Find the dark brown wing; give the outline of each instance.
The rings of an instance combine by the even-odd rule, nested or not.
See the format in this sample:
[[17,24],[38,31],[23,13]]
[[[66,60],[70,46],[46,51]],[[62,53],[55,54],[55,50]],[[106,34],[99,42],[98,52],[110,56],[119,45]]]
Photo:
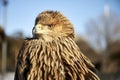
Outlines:
[[17,63],[16,67],[14,80],[27,80],[27,77],[30,67],[29,54],[26,53],[29,53],[30,50],[29,50],[31,46],[30,45],[27,41],[25,41],[22,46],[19,52],[17,59]]

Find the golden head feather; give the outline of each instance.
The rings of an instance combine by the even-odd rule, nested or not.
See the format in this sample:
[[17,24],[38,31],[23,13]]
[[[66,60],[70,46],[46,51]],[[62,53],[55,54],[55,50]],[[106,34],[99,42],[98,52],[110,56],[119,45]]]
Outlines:
[[55,11],[45,11],[41,13],[40,13],[37,17],[35,21],[35,28],[34,26],[32,33],[33,31],[33,37],[36,38],[41,38],[45,40],[49,40],[50,41],[56,39],[54,38],[63,37],[69,37],[74,38],[74,30],[73,26],[69,20],[59,12]]

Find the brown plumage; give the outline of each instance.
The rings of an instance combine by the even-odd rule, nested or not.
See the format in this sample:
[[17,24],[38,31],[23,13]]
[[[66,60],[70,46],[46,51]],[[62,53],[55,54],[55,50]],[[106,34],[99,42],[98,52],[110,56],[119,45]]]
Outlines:
[[74,41],[74,30],[73,26],[67,18],[60,13],[56,11],[45,11],[41,13],[40,13],[36,19],[35,23],[35,27],[33,29],[33,38],[27,39],[25,40],[21,49],[18,55],[16,69],[15,76],[14,80],[99,80],[99,79],[96,74],[95,74],[88,68],[94,68],[94,66],[88,58],[82,54],[82,53]]

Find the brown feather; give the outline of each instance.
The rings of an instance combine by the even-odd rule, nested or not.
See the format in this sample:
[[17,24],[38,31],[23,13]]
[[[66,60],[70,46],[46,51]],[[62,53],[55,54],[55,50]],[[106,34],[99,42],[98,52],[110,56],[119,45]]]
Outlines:
[[17,70],[16,75],[21,77],[18,78],[20,79],[16,79],[16,77],[15,76],[15,80],[50,80],[99,80],[99,78],[87,67],[94,67],[93,65],[88,58],[83,55],[75,43],[71,38],[60,38],[56,39],[51,42],[47,42],[47,44],[44,40],[38,39],[36,39],[26,40],[23,45],[18,56]]

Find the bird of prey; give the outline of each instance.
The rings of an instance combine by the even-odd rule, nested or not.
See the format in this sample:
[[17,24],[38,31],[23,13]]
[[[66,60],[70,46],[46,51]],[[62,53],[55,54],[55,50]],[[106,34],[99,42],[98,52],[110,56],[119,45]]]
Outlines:
[[51,11],[53,10],[49,11],[44,11],[42,12],[36,17],[35,24],[32,30],[33,37],[25,39],[25,40],[20,50],[17,58],[17,62],[16,67],[14,80],[100,80],[98,76],[93,72],[89,69],[92,68],[94,68],[94,66],[91,62],[80,50],[74,41],[74,28],[71,22],[61,13],[57,11]]

